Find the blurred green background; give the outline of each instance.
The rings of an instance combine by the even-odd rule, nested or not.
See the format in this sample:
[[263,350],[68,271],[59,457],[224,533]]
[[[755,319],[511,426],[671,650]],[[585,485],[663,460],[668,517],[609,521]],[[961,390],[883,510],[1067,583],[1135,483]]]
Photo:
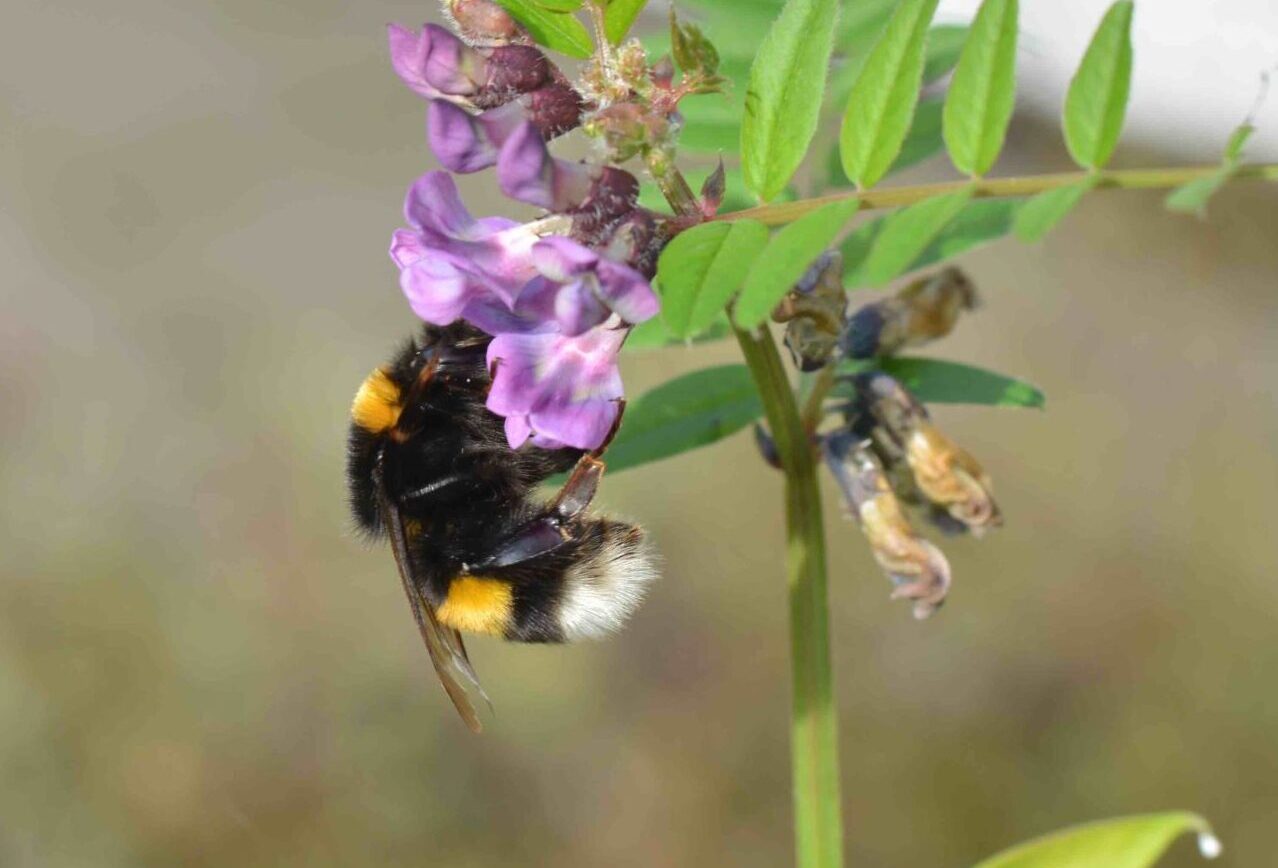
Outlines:
[[[498,716],[482,738],[465,732],[435,681],[386,551],[360,545],[345,514],[341,458],[348,403],[359,381],[414,325],[385,252],[406,183],[428,167],[421,105],[389,72],[383,23],[419,23],[433,4],[128,0],[99,7],[14,0],[0,38],[0,396],[0,866],[277,865],[786,865],[791,857],[787,736],[788,694],[778,475],[759,464],[748,437],[610,479],[603,506],[644,522],[664,553],[664,577],[628,630],[606,643],[557,648],[471,643]],[[834,497],[827,497],[834,645],[850,864],[959,867],[1021,838],[1092,817],[1172,807],[1198,809],[1215,822],[1231,865],[1270,865],[1278,842],[1275,537],[1278,203],[1273,188],[1240,185],[1216,199],[1207,224],[1166,214],[1157,195],[1097,194],[1041,247],[1002,242],[963,260],[987,302],[935,353],[1019,374],[1046,389],[1046,412],[941,407],[937,421],[980,457],[995,478],[1008,525],[984,540],[947,543],[957,582],[949,606],[933,621],[916,624],[890,591]],[[633,395],[677,372],[735,358],[726,344],[628,357],[627,386]],[[1047,120],[1020,118],[1002,172],[1065,168],[1065,152]],[[498,210],[491,176],[464,182],[477,213]],[[1120,159],[1130,166],[1160,159],[1128,146]],[[1168,864],[1192,864],[1192,846],[1182,842]],[[944,160],[916,171],[917,178],[945,175]]]

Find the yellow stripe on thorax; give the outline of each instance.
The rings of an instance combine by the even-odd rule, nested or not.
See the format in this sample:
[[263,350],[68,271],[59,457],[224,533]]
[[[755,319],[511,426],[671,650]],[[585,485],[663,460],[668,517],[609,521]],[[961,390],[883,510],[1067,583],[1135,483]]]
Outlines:
[[369,375],[361,385],[354,399],[351,410],[351,416],[354,423],[365,430],[375,434],[381,433],[395,426],[402,409],[400,391],[398,387],[390,378],[384,369],[378,368]]
[[497,579],[468,576],[453,579],[444,603],[437,610],[438,621],[450,627],[469,632],[501,636],[510,622],[513,609],[513,592],[510,583]]

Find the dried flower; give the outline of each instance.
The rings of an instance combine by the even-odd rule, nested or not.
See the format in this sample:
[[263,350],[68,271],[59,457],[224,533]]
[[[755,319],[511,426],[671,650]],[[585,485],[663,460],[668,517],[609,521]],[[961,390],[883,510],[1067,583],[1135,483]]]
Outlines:
[[853,378],[858,395],[859,407],[875,421],[889,447],[903,457],[920,492],[931,502],[945,509],[949,515],[979,536],[987,529],[1001,524],[1001,514],[992,496],[992,481],[975,458],[952,441],[932,423],[927,411],[902,385],[889,375],[877,371],[860,374]]
[[920,619],[930,616],[945,601],[951,582],[951,572],[947,559],[935,545],[917,536],[905,516],[880,463],[867,442],[848,432],[838,432],[823,439],[823,455],[849,506],[864,532],[876,560],[894,584],[893,598],[914,600],[913,615]]
[[847,358],[864,359],[895,354],[905,347],[925,343],[949,334],[962,311],[973,309],[977,303],[975,288],[963,272],[955,267],[948,267],[933,275],[912,282],[895,295],[861,307],[850,317],[840,341],[843,353]]
[[806,372],[818,370],[833,359],[843,325],[846,308],[846,294],[842,282],[843,260],[839,251],[828,251],[817,258],[790,292],[786,295],[773,314],[774,321],[786,324],[785,343],[797,367]]

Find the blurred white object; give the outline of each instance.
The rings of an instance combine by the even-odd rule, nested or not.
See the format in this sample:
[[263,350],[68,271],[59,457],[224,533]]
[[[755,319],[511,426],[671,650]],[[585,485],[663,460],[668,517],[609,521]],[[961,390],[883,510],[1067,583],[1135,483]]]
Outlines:
[[[1210,161],[1218,155],[1230,133],[1251,112],[1260,88],[1261,74],[1278,66],[1278,0],[1161,0],[1136,3],[1133,24],[1134,67],[1132,92],[1123,141],[1156,145],[1184,159]],[[1020,0],[1021,33],[1018,62],[1018,109],[1059,118],[1069,81],[1093,33],[1110,4],[1109,0]],[[1247,161],[1278,160],[1278,80],[1253,120],[1258,128],[1243,153]],[[937,21],[969,21],[979,6],[979,0],[941,0]]]

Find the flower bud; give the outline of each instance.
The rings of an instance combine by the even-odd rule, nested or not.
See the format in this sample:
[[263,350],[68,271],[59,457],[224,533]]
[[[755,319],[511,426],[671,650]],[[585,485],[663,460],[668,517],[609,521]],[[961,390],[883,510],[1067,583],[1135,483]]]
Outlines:
[[617,103],[593,114],[584,128],[587,133],[603,139],[609,151],[611,161],[619,163],[648,151],[663,144],[669,138],[670,130],[669,123],[663,118],[647,112],[641,107],[633,103]]
[[975,309],[977,302],[975,288],[963,272],[956,268],[950,267],[909,284],[895,295],[861,307],[850,317],[840,342],[845,356],[855,359],[866,359],[894,354],[906,347],[925,343],[949,334],[955,326],[961,311]]
[[870,545],[873,556],[895,585],[891,598],[913,600],[913,615],[920,619],[930,616],[944,602],[951,583],[951,570],[943,553],[933,544],[917,536],[907,520],[880,464],[867,441],[859,441],[850,433],[838,432],[823,439],[823,455],[854,516],[858,521]]
[[523,35],[522,29],[509,14],[498,4],[489,0],[446,0],[445,7],[460,33],[471,43],[483,45],[506,45]]
[[553,83],[521,96],[521,101],[524,105],[528,119],[536,126],[546,140],[551,140],[575,128],[580,124],[585,105],[580,95],[567,84]]
[[532,92],[550,83],[554,78],[553,68],[541,50],[533,46],[513,45],[494,48],[488,53],[484,86],[484,100],[477,103],[482,107],[486,104],[499,105],[509,101],[519,95]]

